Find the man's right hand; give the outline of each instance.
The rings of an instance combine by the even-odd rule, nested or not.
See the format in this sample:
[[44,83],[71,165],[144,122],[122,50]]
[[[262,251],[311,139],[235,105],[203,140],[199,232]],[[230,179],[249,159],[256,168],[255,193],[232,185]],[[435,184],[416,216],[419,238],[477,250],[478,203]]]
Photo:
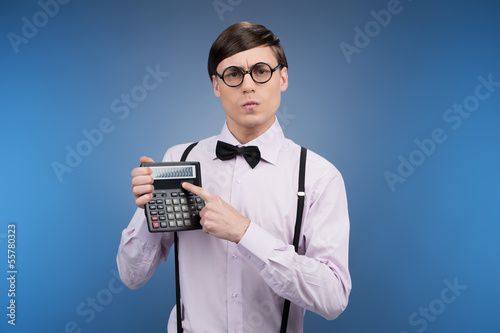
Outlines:
[[[144,208],[144,205],[148,202],[154,197],[152,193],[154,189],[153,185],[153,180],[152,176],[151,176],[153,172],[151,168],[145,167],[138,167],[133,169],[131,173],[132,177],[132,181],[131,186],[136,205],[140,208]],[[140,159],[140,164],[147,163],[154,163],[154,160],[143,155]]]

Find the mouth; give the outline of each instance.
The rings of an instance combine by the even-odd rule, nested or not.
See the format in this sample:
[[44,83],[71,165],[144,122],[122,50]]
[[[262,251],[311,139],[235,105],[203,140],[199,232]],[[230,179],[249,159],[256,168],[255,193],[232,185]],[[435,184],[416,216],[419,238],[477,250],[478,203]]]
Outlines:
[[259,106],[259,103],[255,101],[251,100],[243,104],[242,107],[243,108],[247,110],[252,110]]

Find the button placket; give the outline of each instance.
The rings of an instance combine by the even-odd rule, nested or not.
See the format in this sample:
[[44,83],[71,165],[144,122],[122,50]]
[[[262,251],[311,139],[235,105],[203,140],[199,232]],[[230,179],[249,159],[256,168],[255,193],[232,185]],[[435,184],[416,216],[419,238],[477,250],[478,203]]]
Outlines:
[[[227,263],[227,287],[226,294],[228,304],[229,304],[227,313],[228,319],[228,332],[232,332],[241,331],[244,323],[243,318],[243,301],[241,297],[242,293],[242,257],[235,243],[228,242],[227,253],[226,257]],[[246,161],[242,156],[238,155],[234,161],[234,169],[231,182],[230,200],[229,204],[239,211],[241,210],[243,187],[240,185],[244,183],[244,175],[251,169]]]

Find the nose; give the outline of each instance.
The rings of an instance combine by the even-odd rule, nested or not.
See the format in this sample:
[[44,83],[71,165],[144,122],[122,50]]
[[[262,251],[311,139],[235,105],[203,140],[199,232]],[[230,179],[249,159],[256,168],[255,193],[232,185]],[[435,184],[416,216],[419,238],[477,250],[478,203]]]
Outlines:
[[243,81],[241,85],[243,92],[254,92],[255,90],[256,83],[253,80],[250,74],[251,73],[245,73],[243,77]]

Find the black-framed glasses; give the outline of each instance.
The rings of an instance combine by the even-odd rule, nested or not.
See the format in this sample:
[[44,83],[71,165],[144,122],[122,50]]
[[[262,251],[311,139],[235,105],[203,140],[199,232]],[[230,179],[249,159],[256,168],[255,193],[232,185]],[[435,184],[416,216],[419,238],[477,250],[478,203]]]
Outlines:
[[245,71],[241,68],[236,66],[231,66],[225,69],[221,75],[216,72],[217,76],[223,80],[225,84],[231,87],[236,87],[242,84],[245,75],[249,73],[254,82],[259,83],[264,83],[268,82],[271,78],[273,73],[282,65],[280,64],[273,69],[269,64],[262,62],[258,62],[251,67],[249,71]]

